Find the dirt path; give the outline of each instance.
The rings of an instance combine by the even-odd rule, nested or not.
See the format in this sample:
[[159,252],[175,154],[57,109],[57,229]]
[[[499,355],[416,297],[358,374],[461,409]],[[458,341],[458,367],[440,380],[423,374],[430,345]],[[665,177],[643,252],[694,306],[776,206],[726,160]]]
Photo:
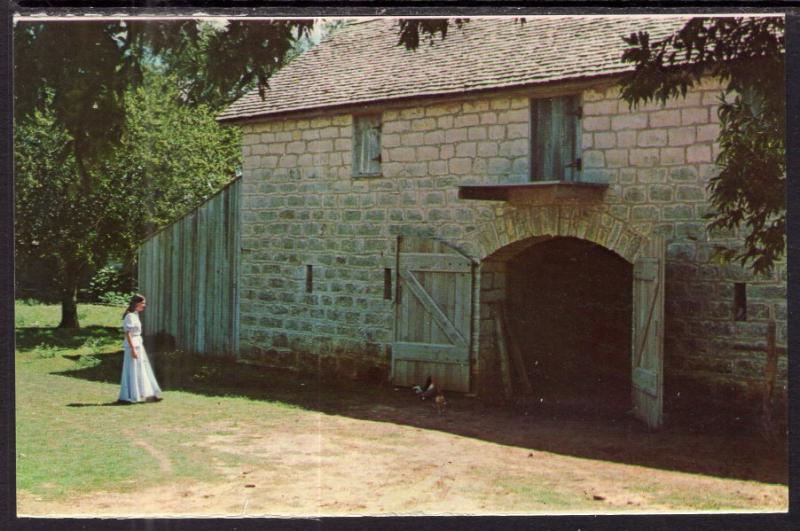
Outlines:
[[172,472],[172,463],[167,455],[154,447],[146,441],[136,437],[132,430],[124,429],[122,432],[133,444],[143,449],[155,459],[158,463],[160,472],[164,474],[168,474]]
[[[658,454],[659,445],[674,446],[669,434],[656,435],[626,427],[608,428],[605,423],[511,417],[462,411],[457,408],[441,418],[418,402],[350,406],[337,415],[299,409],[278,426],[268,421],[269,404],[264,404],[264,417],[222,422],[203,430],[204,436],[181,443],[216,457],[213,462],[218,475],[214,482],[166,481],[159,486],[126,493],[92,492],[61,502],[40,501],[21,491],[17,500],[20,514],[55,515],[130,516],[135,515],[280,516],[424,514],[505,514],[639,512],[715,510],[784,511],[788,502],[787,486],[692,472],[690,467],[646,466],[645,447]],[[133,441],[155,457],[163,473],[170,470],[169,458],[154,437],[151,442]],[[703,453],[672,457],[676,462],[705,459]],[[710,444],[707,438],[697,441],[698,447]]]

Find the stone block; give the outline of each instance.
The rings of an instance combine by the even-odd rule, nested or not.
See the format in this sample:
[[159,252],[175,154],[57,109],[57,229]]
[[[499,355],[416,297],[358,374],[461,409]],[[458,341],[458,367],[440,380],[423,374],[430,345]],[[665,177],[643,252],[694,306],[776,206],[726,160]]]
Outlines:
[[446,160],[450,159],[455,156],[455,146],[452,144],[447,144],[440,147],[440,159]]
[[484,157],[492,157],[497,156],[498,152],[498,143],[489,141],[487,142],[478,142],[477,147],[477,156]]
[[704,107],[697,107],[695,108],[691,108],[681,109],[681,125],[685,126],[697,124],[707,124],[709,120],[709,115],[708,108]]
[[441,160],[437,160],[429,162],[428,167],[428,174],[436,176],[437,175],[446,175],[449,173],[448,169],[448,165],[447,161]]
[[696,168],[692,166],[683,166],[670,169],[669,174],[669,178],[671,181],[684,182],[696,182],[698,179],[698,173]]
[[677,204],[678,205],[665,205],[662,209],[662,215],[664,220],[687,220],[696,219],[693,206]]
[[676,198],[681,201],[702,201],[706,199],[705,190],[703,187],[699,186],[683,185],[679,185],[677,188]]
[[432,145],[441,144],[445,143],[445,132],[442,130],[434,130],[436,131],[425,132],[423,140],[425,145]]
[[527,155],[528,151],[528,143],[526,139],[517,139],[515,140],[511,140],[500,142],[499,149],[499,153],[501,156],[514,157]]
[[662,165],[669,165],[686,164],[685,147],[669,147],[660,149],[660,161]]
[[649,187],[649,196],[651,201],[661,202],[666,201],[673,201],[673,190],[671,186],[667,185],[653,185]]
[[625,186],[623,189],[623,199],[627,202],[635,203],[639,203],[644,202],[646,198],[644,186]]
[[641,168],[636,171],[636,181],[642,184],[663,183],[667,182],[667,169],[660,167],[652,167],[648,168]]
[[681,114],[680,110],[674,109],[668,110],[660,110],[651,113],[649,118],[651,127],[662,127],[677,126],[681,125]]
[[511,172],[511,160],[507,158],[490,158],[488,162],[487,174],[494,175],[507,174]]
[[692,145],[687,147],[686,159],[688,163],[709,163],[713,162],[710,145]]
[[491,125],[496,124],[498,120],[496,112],[485,112],[480,114],[480,125]]
[[340,128],[335,126],[329,126],[331,127],[326,127],[319,130],[319,137],[323,139],[336,138],[340,136]]
[[504,110],[510,108],[510,100],[507,98],[495,98],[490,101],[490,110]]
[[308,129],[301,132],[301,139],[306,141],[311,140],[316,140],[320,138],[320,131],[317,129]]
[[453,127],[454,119],[453,115],[447,115],[437,118],[437,124],[438,128],[445,131],[450,129]]
[[506,126],[506,134],[508,139],[515,139],[522,138],[527,139],[529,135],[529,129],[530,127],[528,123],[513,123]]
[[425,115],[425,107],[411,107],[413,108],[408,108],[400,110],[400,118],[405,119],[414,119],[423,118]]
[[399,147],[385,150],[387,155],[386,158],[387,162],[393,162],[391,161],[402,162],[408,162],[415,161],[416,153],[414,148],[410,147]]
[[453,158],[448,161],[448,167],[450,172],[455,175],[461,175],[470,174],[472,171],[472,158],[456,157],[458,158]]
[[479,125],[480,121],[478,114],[464,114],[462,115],[458,115],[454,117],[453,127],[458,128],[466,128],[471,126],[475,126]]
[[476,152],[477,144],[474,142],[462,142],[455,145],[457,157],[467,157],[474,158],[478,152]]
[[381,144],[383,148],[387,148],[396,147],[401,145],[401,141],[400,134],[393,133],[389,134],[381,134]]
[[415,132],[413,133],[405,133],[400,135],[400,142],[402,146],[406,147],[410,147],[419,146],[424,144],[424,134],[420,132]]
[[427,146],[421,146],[416,148],[416,159],[419,161],[428,161],[437,160],[439,157],[439,149],[438,147],[426,145]]
[[617,137],[616,133],[610,132],[599,132],[594,134],[593,145],[583,145],[584,148],[591,147],[598,149],[605,149],[612,148],[616,147],[617,143]]
[[637,145],[640,147],[659,147],[667,145],[667,134],[666,129],[647,129],[639,132],[637,136]]
[[489,101],[481,99],[475,100],[465,101],[462,106],[463,113],[475,113],[489,110]]
[[445,142],[450,143],[462,142],[467,140],[467,128],[459,128],[457,129],[450,129],[445,132]]
[[611,129],[615,131],[634,129],[645,129],[648,125],[648,117],[647,113],[635,113],[633,114],[629,114],[619,115],[611,117]]
[[296,167],[297,161],[297,155],[292,154],[288,154],[280,157],[278,166],[281,168],[292,168]]
[[387,121],[382,124],[381,129],[381,134],[394,133],[402,133],[410,131],[411,127],[411,122],[408,120],[399,120],[397,121]]
[[582,129],[587,132],[606,131],[611,128],[611,118],[607,116],[587,116],[582,121]]
[[628,131],[620,131],[616,133],[617,139],[617,144],[616,144],[618,148],[626,148],[635,147],[637,143],[637,131],[633,130]]
[[651,205],[638,205],[631,208],[631,221],[658,221],[658,208]]
[[411,121],[411,131],[430,131],[436,129],[437,125],[437,120],[434,118],[422,118]]
[[306,142],[302,141],[294,141],[289,143],[286,147],[286,153],[292,153],[297,154],[306,152]]
[[583,150],[582,162],[584,167],[587,168],[601,168],[605,167],[605,155],[603,151],[599,150]]
[[638,167],[652,167],[659,163],[659,150],[655,148],[639,148],[637,149],[631,149],[629,155],[630,165]]
[[506,125],[493,125],[488,127],[488,135],[489,139],[494,140],[502,140],[506,138]]
[[426,108],[426,116],[437,117],[456,114],[461,112],[462,108],[462,104],[459,102],[453,102],[441,104],[433,105]]
[[672,128],[668,130],[668,146],[687,146],[695,143],[696,139],[696,127],[679,127],[677,128]]
[[529,123],[530,118],[530,114],[527,108],[522,109],[514,109],[506,111],[502,111],[498,113],[498,122],[506,124],[515,123],[521,123],[525,124]]
[[427,170],[428,166],[426,162],[414,162],[410,163],[405,163],[405,168],[407,176],[416,177],[423,177],[427,175]]
[[619,110],[619,100],[610,99],[608,100],[590,101],[583,104],[583,108],[584,116],[605,115],[610,115],[617,114]]

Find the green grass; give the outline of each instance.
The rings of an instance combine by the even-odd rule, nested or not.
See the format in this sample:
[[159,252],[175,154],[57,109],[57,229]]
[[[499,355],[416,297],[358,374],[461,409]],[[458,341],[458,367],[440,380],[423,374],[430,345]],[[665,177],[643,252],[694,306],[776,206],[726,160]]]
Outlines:
[[[151,355],[160,383],[167,393],[168,403],[116,406],[122,362],[121,309],[114,307],[86,304],[78,307],[82,328],[78,330],[55,329],[60,317],[60,306],[16,303],[16,443],[17,487],[45,499],[62,499],[75,493],[99,490],[120,491],[130,488],[132,480],[139,487],[183,479],[215,480],[216,474],[211,464],[219,455],[186,442],[202,436],[206,425],[234,418],[252,418],[265,416],[263,397],[270,406],[266,411],[275,423],[301,405],[275,400],[268,386],[258,386],[249,392],[246,383],[258,383],[252,369],[211,359],[202,359],[175,352]],[[158,460],[131,439],[155,443],[171,463],[171,473],[160,472]]]
[[[60,306],[17,302],[16,307],[16,443],[17,487],[49,501],[67,498],[73,494],[94,491],[121,491],[131,488],[132,480],[138,488],[183,480],[222,481],[213,464],[230,462],[233,458],[222,450],[212,450],[191,443],[208,435],[207,427],[239,421],[268,430],[277,428],[303,408],[334,412],[379,390],[367,389],[357,395],[337,392],[337,385],[318,387],[311,377],[287,373],[278,378],[272,373],[210,357],[194,356],[179,352],[149,353],[167,400],[158,404],[116,406],[122,362],[121,308],[98,305],[79,305],[80,330],[55,329],[60,319]],[[132,438],[157,446],[170,462],[171,472],[160,471],[158,459],[133,442]]]

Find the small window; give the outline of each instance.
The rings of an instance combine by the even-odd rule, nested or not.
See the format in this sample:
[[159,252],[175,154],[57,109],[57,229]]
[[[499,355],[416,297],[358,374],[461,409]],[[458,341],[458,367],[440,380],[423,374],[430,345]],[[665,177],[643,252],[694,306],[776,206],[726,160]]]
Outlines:
[[308,294],[313,292],[313,265],[306,265],[306,276],[305,290]]
[[392,270],[389,268],[384,268],[384,289],[383,298],[386,300],[392,300]]
[[364,115],[354,116],[353,123],[354,136],[353,141],[353,176],[373,176],[381,174],[381,144],[380,140],[381,130],[381,115]]
[[746,283],[734,283],[734,321],[747,321],[747,310],[746,287]]
[[580,148],[579,144],[581,109],[578,95],[566,97],[531,99],[531,180],[536,181],[562,180],[567,181],[577,181],[581,167]]

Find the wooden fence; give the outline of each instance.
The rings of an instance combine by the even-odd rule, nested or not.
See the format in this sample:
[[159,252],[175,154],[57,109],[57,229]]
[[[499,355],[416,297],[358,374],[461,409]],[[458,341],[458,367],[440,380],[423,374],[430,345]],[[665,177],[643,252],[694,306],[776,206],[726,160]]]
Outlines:
[[176,348],[190,352],[219,355],[237,356],[239,344],[239,298],[238,294],[240,227],[240,197],[241,179],[237,179],[192,212],[147,239],[138,249],[138,275],[139,291],[148,298],[148,308],[142,313],[143,329],[146,338],[154,338],[163,345],[165,340]]

